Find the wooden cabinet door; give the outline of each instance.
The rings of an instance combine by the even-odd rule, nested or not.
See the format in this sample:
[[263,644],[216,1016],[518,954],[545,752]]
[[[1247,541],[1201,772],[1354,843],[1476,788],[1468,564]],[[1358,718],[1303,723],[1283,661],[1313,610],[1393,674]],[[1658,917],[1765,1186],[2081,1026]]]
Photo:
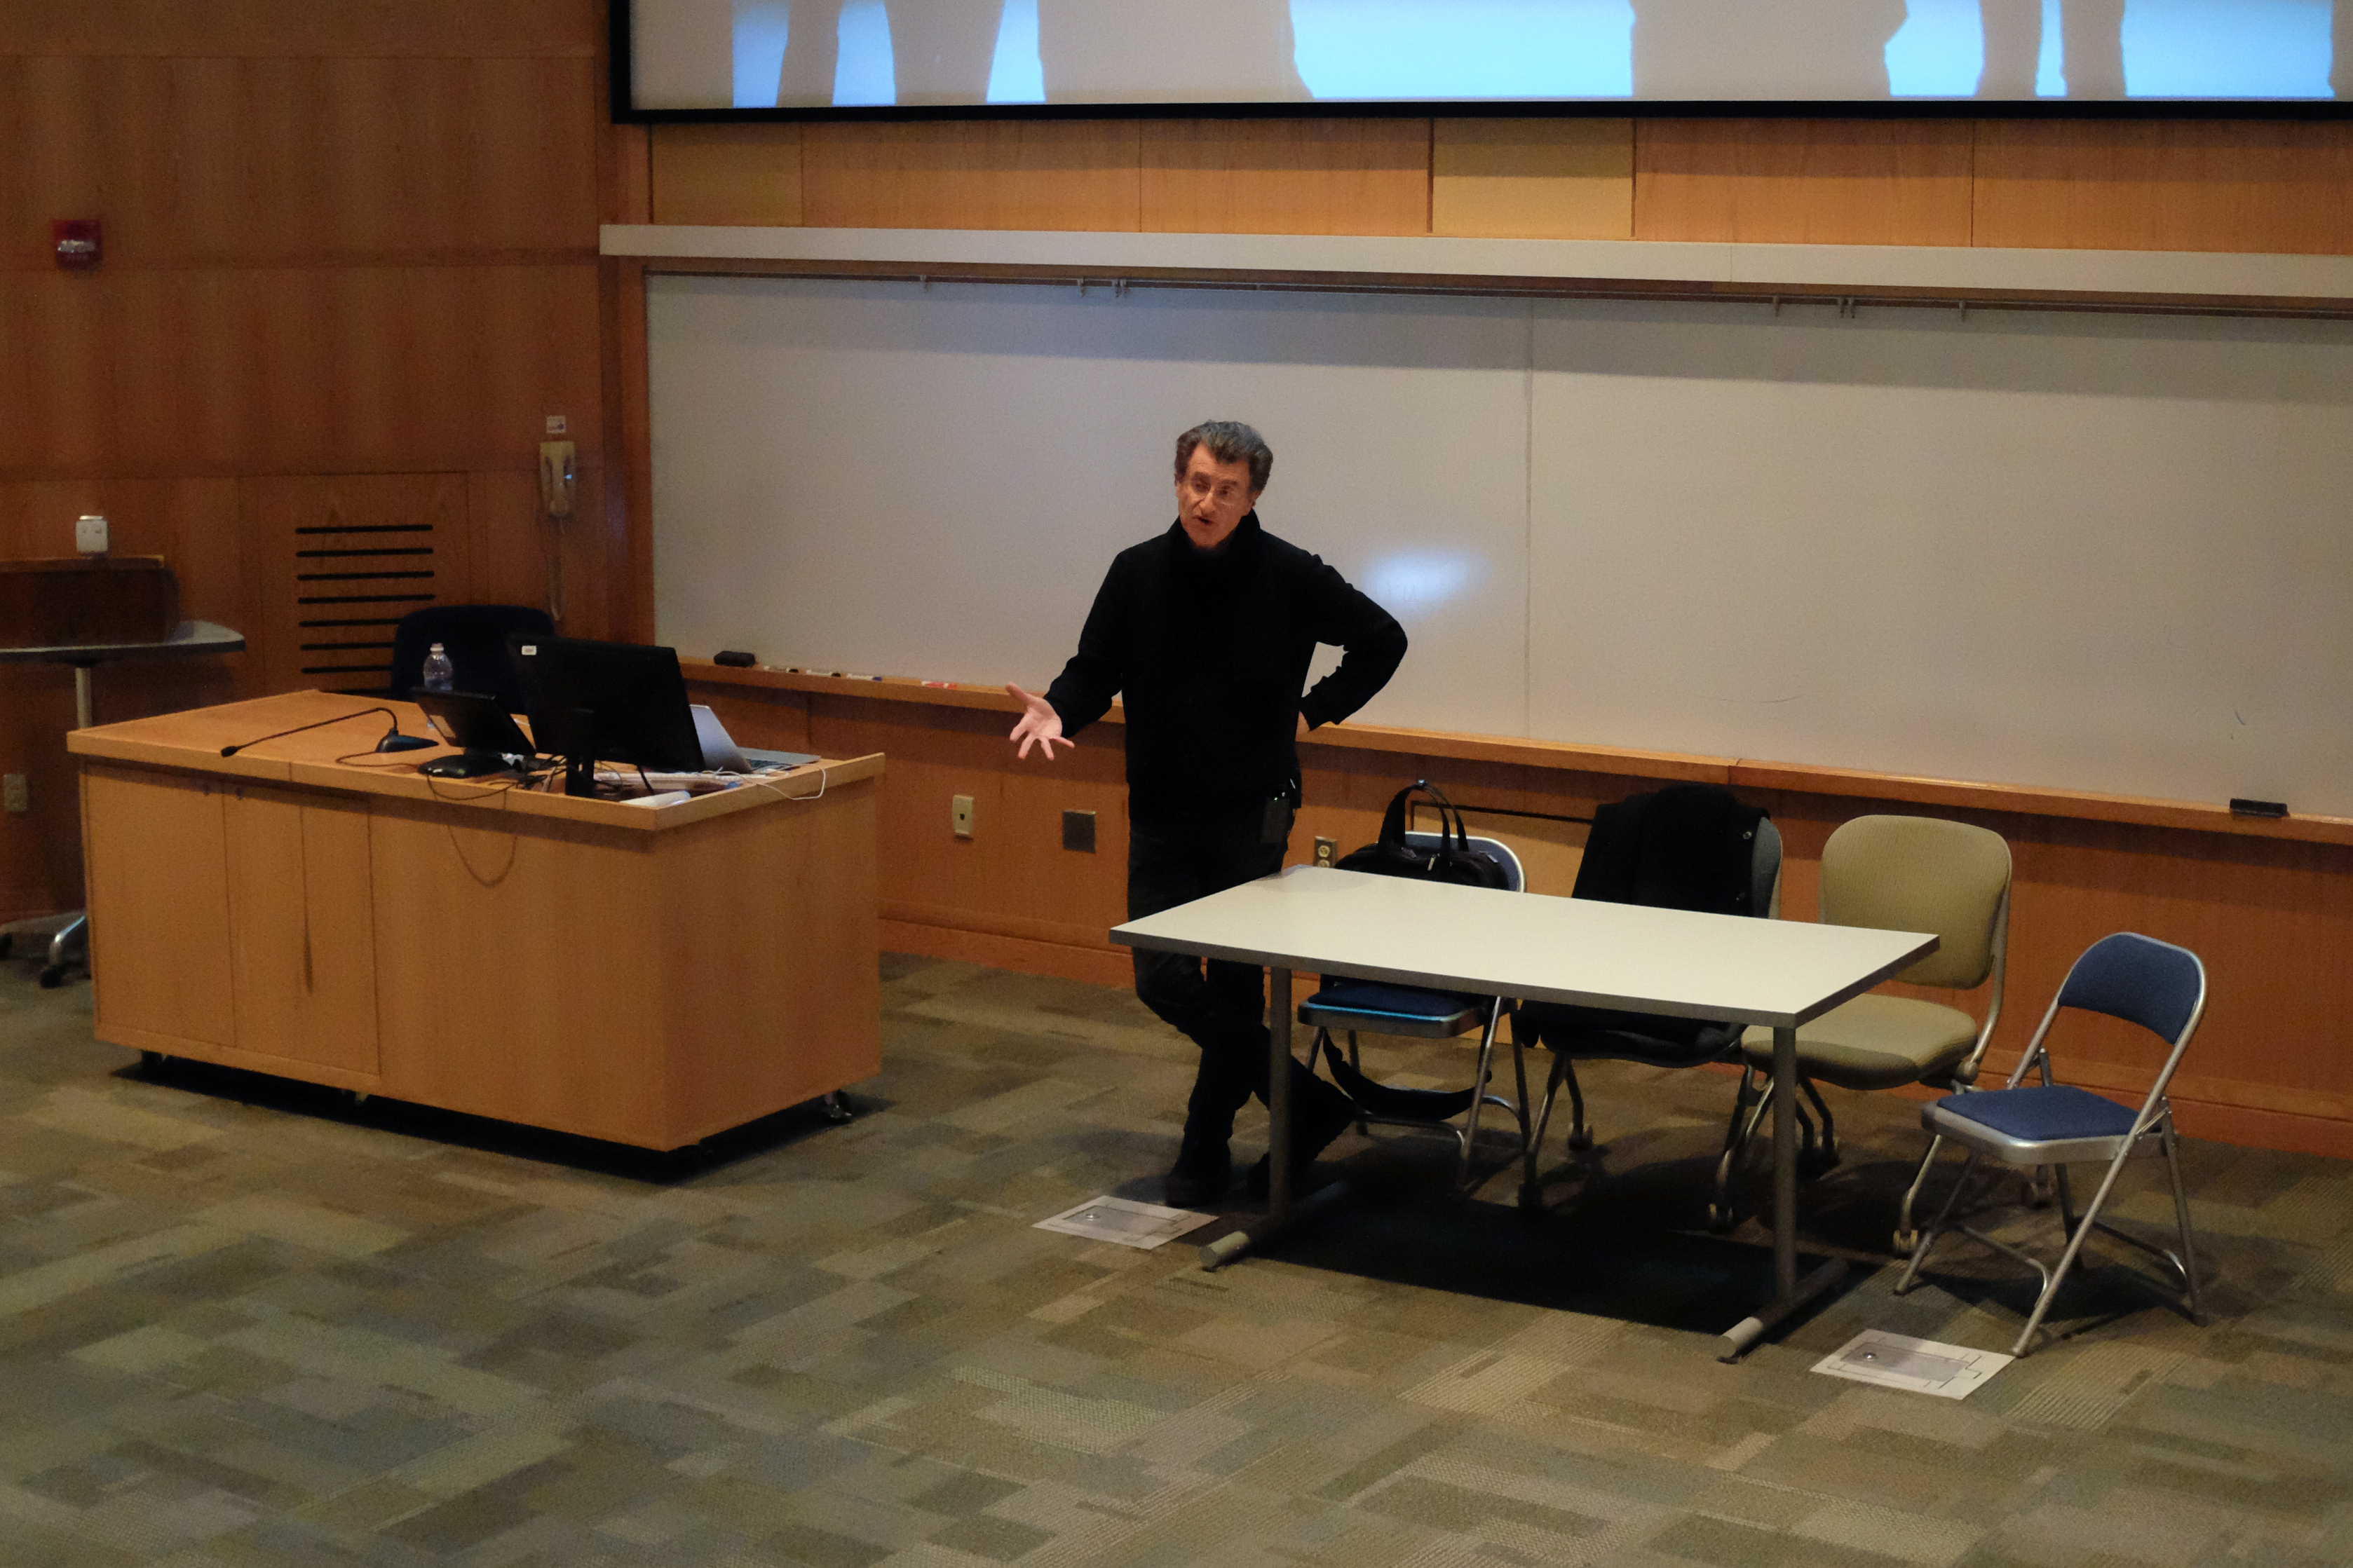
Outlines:
[[370,1089],[379,1069],[368,814],[364,803],[331,795],[246,784],[233,786],[225,800],[231,962],[237,1004],[237,1047],[241,1052],[335,1070],[329,1082]]
[[82,788],[99,1037],[136,1048],[178,1053],[193,1043],[227,1048],[236,1043],[237,1021],[231,968],[224,796],[213,782],[139,769],[90,766],[84,772]]

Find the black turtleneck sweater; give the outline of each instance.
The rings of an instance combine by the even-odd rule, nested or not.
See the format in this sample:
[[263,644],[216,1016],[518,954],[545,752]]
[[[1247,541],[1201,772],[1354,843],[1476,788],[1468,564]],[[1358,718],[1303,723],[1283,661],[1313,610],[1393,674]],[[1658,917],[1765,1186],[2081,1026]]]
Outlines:
[[[1385,686],[1405,654],[1407,637],[1396,620],[1318,557],[1264,531],[1253,510],[1214,552],[1197,550],[1179,524],[1115,557],[1084,624],[1077,651],[1045,695],[1071,736],[1105,713],[1114,694],[1124,694],[1130,818],[1147,824],[1176,824],[1281,792],[1297,780],[1296,718],[1303,714],[1312,727],[1342,721]],[[1301,696],[1317,643],[1344,647],[1339,667]]]

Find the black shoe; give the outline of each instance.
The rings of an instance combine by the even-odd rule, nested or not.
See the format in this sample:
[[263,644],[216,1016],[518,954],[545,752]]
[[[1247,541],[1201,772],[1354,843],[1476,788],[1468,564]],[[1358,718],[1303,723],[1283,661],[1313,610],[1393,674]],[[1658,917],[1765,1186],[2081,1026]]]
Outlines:
[[1221,1198],[1230,1185],[1230,1167],[1229,1152],[1220,1147],[1213,1156],[1196,1158],[1182,1157],[1164,1178],[1164,1202],[1166,1206],[1188,1210]]
[[[1319,1153],[1358,1119],[1357,1108],[1345,1094],[1310,1075],[1304,1081],[1315,1087],[1306,1091],[1306,1104],[1294,1112],[1290,1154],[1293,1194],[1303,1191],[1304,1177]],[[1245,1176],[1245,1191],[1254,1201],[1265,1201],[1271,1186],[1271,1156],[1261,1156]],[[1294,1079],[1294,1093],[1300,1086]]]

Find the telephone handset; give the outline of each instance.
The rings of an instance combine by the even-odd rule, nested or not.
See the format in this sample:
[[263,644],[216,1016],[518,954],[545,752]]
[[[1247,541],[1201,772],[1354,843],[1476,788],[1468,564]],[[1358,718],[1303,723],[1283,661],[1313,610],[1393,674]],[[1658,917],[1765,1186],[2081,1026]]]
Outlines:
[[539,473],[543,511],[552,519],[567,519],[573,512],[575,474],[575,444],[570,441],[550,441],[540,444]]

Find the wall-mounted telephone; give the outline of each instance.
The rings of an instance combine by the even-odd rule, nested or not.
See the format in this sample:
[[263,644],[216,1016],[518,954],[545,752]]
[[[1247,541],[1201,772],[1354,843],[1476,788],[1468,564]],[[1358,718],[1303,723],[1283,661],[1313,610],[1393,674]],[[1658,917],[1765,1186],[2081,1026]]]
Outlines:
[[575,474],[575,444],[570,441],[550,441],[540,444],[539,473],[543,511],[552,519],[567,519],[573,512]]

